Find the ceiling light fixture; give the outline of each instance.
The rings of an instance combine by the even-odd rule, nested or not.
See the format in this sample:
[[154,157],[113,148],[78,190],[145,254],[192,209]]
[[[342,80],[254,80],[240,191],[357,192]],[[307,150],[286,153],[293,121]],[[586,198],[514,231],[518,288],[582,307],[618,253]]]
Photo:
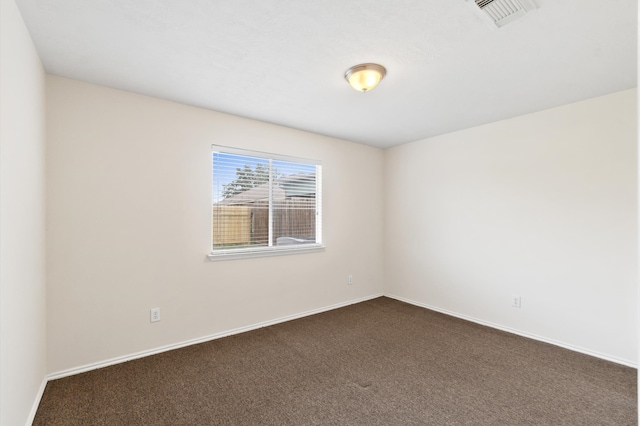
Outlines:
[[345,72],[345,78],[354,89],[362,92],[366,92],[376,87],[386,74],[386,70],[382,65],[371,63],[364,63],[366,64],[355,65]]

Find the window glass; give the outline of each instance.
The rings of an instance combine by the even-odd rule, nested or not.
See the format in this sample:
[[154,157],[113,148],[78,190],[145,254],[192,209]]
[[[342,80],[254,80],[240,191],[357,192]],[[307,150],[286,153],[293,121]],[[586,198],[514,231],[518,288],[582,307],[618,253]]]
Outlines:
[[213,155],[212,256],[221,255],[260,253],[309,249],[321,245],[321,165],[316,161],[292,158],[262,153],[256,153],[214,146]]

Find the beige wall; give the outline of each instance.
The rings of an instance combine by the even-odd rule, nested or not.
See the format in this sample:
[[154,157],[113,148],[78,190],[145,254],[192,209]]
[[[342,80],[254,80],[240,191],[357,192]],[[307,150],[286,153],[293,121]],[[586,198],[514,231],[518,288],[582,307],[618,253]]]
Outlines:
[[[49,373],[55,373],[373,295],[384,291],[390,295],[629,364],[636,363],[636,270],[635,91],[628,91],[380,151],[366,146],[52,76],[48,77],[47,225]],[[324,253],[218,262],[207,261],[210,229],[210,147],[212,143],[323,160],[324,168]],[[149,308],[162,308],[162,322],[149,324]],[[522,296],[522,309],[511,308],[511,296]],[[346,285],[346,275],[354,274],[355,285]]]
[[[637,263],[636,90],[629,90],[594,99],[424,140],[390,149],[386,152],[385,292],[428,306],[631,364],[637,363]],[[521,295],[522,309],[511,308],[511,295]]]
[[[47,77],[47,145],[47,224],[49,373],[53,373],[278,318],[382,293],[383,151],[366,146],[57,77]],[[213,262],[206,259],[210,244],[211,178],[211,143],[322,160],[323,166],[324,252],[285,256]],[[162,321],[150,324],[149,309],[160,306]],[[354,285],[347,285],[347,274],[353,274]]]
[[46,372],[46,329],[45,325],[46,305],[45,273],[44,142],[45,134],[44,95],[45,74],[21,16],[13,0],[1,0],[0,7],[0,378],[0,425],[23,425],[28,422],[42,389]]

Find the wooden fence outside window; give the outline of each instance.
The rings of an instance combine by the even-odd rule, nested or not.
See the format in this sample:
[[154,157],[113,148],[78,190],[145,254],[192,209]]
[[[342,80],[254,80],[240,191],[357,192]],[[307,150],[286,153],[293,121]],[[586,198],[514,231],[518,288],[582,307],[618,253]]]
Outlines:
[[[213,205],[213,248],[256,245],[268,245],[269,212],[268,201],[260,201],[247,205]],[[273,207],[273,221],[272,228],[274,244],[277,244],[278,238],[287,237],[310,239],[315,239],[316,223],[315,198],[293,198],[280,201],[275,201]]]

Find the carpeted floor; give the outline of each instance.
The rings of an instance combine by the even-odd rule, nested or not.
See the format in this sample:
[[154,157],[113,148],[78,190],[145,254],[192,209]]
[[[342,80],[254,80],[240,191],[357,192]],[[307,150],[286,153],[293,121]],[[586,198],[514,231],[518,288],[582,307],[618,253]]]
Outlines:
[[35,419],[36,425],[416,425],[637,425],[637,391],[636,370],[482,326],[383,297],[370,301],[301,319],[49,382]]

